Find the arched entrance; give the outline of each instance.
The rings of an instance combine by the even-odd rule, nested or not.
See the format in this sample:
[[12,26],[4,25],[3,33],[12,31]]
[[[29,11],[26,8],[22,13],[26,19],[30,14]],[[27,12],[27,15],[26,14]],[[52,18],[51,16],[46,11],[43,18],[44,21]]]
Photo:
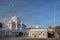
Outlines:
[[34,38],[39,38],[39,33],[37,32],[34,33]]

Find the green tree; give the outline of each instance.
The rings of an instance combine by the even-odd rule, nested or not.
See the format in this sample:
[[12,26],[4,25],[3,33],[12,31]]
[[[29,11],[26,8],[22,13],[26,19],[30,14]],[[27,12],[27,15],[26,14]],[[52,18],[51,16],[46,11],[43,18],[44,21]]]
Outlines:
[[50,29],[53,27],[49,26],[47,27]]
[[2,28],[2,23],[0,21],[0,28]]
[[56,26],[55,29],[55,33],[56,33],[60,34],[60,26]]

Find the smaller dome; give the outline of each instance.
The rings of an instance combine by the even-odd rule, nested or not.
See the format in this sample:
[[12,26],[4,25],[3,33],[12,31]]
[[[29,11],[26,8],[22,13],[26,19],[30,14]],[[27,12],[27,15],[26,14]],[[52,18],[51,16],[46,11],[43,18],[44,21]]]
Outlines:
[[35,28],[40,28],[40,26],[38,25],[36,25]]

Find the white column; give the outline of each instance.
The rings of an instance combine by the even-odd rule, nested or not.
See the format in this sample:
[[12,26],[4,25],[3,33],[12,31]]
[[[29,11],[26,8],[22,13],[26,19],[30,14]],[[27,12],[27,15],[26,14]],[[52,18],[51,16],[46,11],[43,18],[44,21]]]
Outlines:
[[17,31],[17,20],[16,23],[16,28],[15,28]]
[[31,33],[29,31],[29,37],[31,37]]

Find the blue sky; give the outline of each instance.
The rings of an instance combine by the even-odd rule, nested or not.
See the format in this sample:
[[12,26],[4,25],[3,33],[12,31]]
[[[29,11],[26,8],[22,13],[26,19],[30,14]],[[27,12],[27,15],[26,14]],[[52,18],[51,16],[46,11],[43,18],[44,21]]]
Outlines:
[[[0,0],[0,18],[2,19],[0,21],[2,22],[5,19],[5,20],[10,19],[11,16],[14,14],[15,14],[19,19],[22,20],[23,22],[26,23],[27,26],[32,25],[34,27],[37,24],[40,25],[43,28],[44,27],[44,28],[47,28],[48,26],[54,26],[54,4],[56,4],[56,10],[55,10],[56,16],[55,16],[56,21],[55,21],[55,25],[57,26],[57,25],[60,25],[60,0]],[[14,7],[12,7],[12,3],[14,5]],[[54,3],[55,2],[55,3]]]

